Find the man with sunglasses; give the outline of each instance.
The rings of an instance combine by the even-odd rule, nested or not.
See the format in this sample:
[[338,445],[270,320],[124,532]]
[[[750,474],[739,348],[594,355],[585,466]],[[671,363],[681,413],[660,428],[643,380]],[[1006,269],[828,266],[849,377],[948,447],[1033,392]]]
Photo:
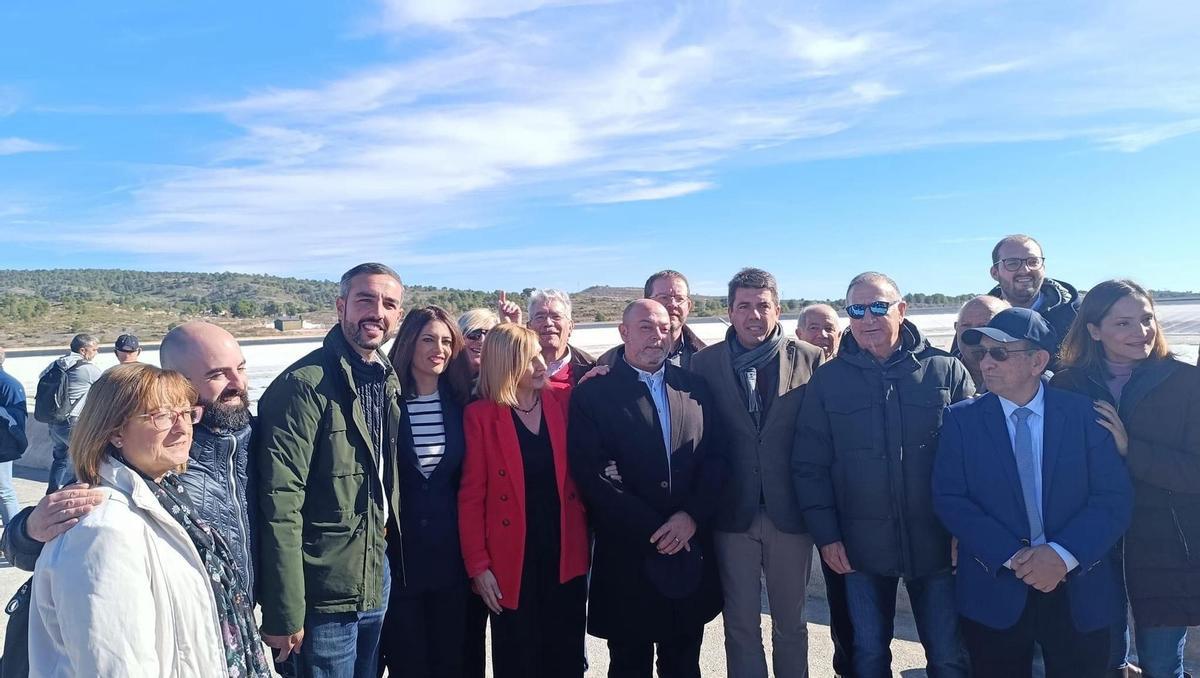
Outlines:
[[933,508],[958,542],[957,607],[975,678],[1030,677],[1035,643],[1041,646],[1047,678],[1099,678],[1109,672],[1109,628],[1123,613],[1119,580],[1109,553],[1131,521],[1132,486],[1110,433],[1097,423],[1091,399],[1046,386],[1042,377],[1057,339],[1046,320],[1028,308],[1013,308],[998,313],[986,327],[967,330],[962,338],[967,347],[983,349],[981,369],[989,394],[946,409],[933,476]]
[[946,352],[933,347],[905,317],[906,305],[895,282],[883,273],[866,272],[851,280],[846,297],[850,331],[843,339],[837,357],[818,368],[808,384],[796,427],[791,469],[797,495],[807,525],[827,567],[845,578],[847,601],[853,629],[853,675],[859,678],[889,678],[897,588],[903,578],[932,676],[966,678],[967,662],[958,631],[951,566],[951,538],[932,511],[930,481],[936,442],[945,406],[972,397],[975,388],[964,366]]
[[1050,369],[1056,369],[1058,350],[1077,314],[1081,296],[1075,288],[1068,283],[1046,277],[1044,256],[1040,243],[1028,235],[1017,234],[1004,237],[993,247],[992,254],[991,277],[999,284],[988,293],[1006,301],[1015,307],[1031,309],[1040,313],[1056,334],[1057,338],[1052,355]]

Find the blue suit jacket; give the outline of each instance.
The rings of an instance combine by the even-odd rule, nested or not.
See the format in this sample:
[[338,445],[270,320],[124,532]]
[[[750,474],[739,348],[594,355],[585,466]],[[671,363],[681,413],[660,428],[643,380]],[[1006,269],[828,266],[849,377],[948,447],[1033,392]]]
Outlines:
[[[950,406],[945,414],[933,475],[934,510],[947,528],[959,540],[956,588],[958,611],[964,616],[994,629],[1012,627],[1022,615],[1030,588],[1003,564],[1031,539],[1018,472],[1002,408],[997,395],[989,394]],[[1046,387],[1043,445],[1043,520],[1047,542],[1058,543],[1078,559],[1080,565],[1068,575],[1066,583],[1074,626],[1082,633],[1112,624],[1120,614],[1120,583],[1107,555],[1131,522],[1132,498],[1131,484],[1110,433],[1097,424],[1091,399],[1062,390]]]

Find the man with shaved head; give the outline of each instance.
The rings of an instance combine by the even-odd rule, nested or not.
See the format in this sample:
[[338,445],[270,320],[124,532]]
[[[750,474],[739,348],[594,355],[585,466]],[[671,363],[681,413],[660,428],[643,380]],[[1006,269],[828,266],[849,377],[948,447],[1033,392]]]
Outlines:
[[973,298],[964,303],[959,312],[955,324],[955,347],[952,353],[961,360],[968,370],[977,389],[977,394],[983,390],[983,381],[980,366],[981,357],[976,350],[964,350],[962,339],[963,333],[968,330],[986,326],[995,315],[1012,306],[1007,302],[991,295],[981,295]]
[[[181,479],[201,517],[222,535],[235,557],[239,583],[248,597],[254,594],[253,580],[251,520],[254,508],[247,494],[249,453],[253,423],[249,408],[244,358],[236,339],[224,328],[202,321],[192,321],[172,329],[162,340],[159,357],[162,367],[183,373],[197,391],[204,413],[201,422],[193,428],[193,440],[187,467]],[[4,533],[5,548],[19,568],[31,570],[44,543],[72,526],[104,498],[102,492],[81,486],[72,486],[46,496],[34,509],[28,509],[15,517]]]
[[[721,611],[720,587],[712,553],[711,522],[726,472],[722,446],[715,440],[709,392],[702,378],[667,361],[671,346],[670,314],[659,302],[645,298],[627,305],[619,329],[623,344],[611,371],[579,383],[572,393],[567,437],[570,469],[586,503],[595,535],[588,607],[588,630],[591,635],[607,639],[610,652],[609,678],[630,678],[650,675],[657,650],[659,676],[663,678],[698,678],[703,626]],[[617,474],[605,473],[608,466],[615,465]]]

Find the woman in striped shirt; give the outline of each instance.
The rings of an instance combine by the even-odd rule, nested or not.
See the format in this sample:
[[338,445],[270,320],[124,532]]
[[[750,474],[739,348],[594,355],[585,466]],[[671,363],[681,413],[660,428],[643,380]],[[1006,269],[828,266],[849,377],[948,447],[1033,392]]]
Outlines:
[[457,356],[463,349],[463,339],[449,313],[435,305],[410,311],[401,324],[389,356],[400,380],[405,414],[394,461],[401,499],[399,529],[389,525],[387,549],[396,573],[402,565],[404,576],[393,581],[381,643],[381,664],[388,667],[390,674],[418,678],[459,678],[463,677],[462,651],[470,592],[459,544],[457,520],[457,496],[465,447],[462,424],[462,408],[469,394],[470,378]]

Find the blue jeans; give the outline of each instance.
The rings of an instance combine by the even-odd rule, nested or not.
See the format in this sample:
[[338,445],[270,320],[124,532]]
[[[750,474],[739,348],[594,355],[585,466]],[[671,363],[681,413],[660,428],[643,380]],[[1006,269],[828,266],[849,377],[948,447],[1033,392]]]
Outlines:
[[6,528],[12,517],[22,509],[17,500],[12,481],[13,462],[2,462],[0,466],[0,516],[3,520],[3,524]]
[[308,678],[377,678],[381,634],[391,587],[391,575],[388,560],[383,558],[383,573],[382,605],[378,608],[363,612],[329,613],[308,613],[305,625],[305,634],[300,654],[299,675]]
[[[845,576],[847,604],[854,631],[853,646],[854,674],[859,678],[892,678],[890,644],[893,638],[897,588],[900,578],[853,572]],[[955,601],[953,576],[949,571],[905,581],[917,627],[918,635],[926,654],[928,678],[966,678],[968,674],[968,661],[959,630]]]
[[65,423],[55,424],[49,424],[48,429],[53,444],[52,453],[53,460],[49,472],[47,494],[52,493],[65,486],[71,484],[74,477],[74,473],[69,456],[69,444],[72,428],[78,418],[72,416]]
[[1184,678],[1184,666],[1183,661],[1187,627],[1147,627],[1137,624],[1135,619],[1135,635],[1139,665],[1147,678]]

